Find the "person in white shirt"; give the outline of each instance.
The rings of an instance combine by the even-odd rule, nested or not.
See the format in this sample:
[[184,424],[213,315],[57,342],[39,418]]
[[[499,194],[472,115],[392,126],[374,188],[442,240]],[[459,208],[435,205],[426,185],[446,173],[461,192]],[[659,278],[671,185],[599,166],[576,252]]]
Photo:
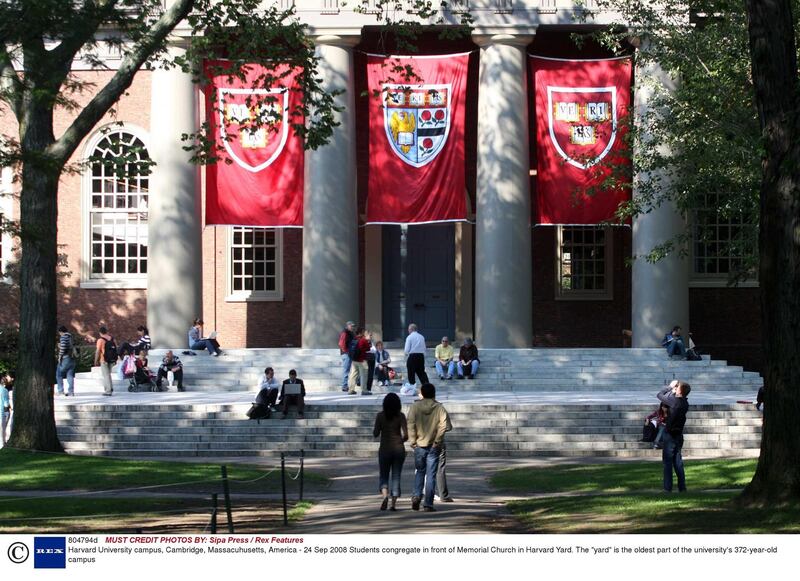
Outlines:
[[415,384],[416,376],[418,375],[422,384],[430,383],[425,369],[425,356],[426,348],[425,339],[417,330],[417,324],[411,323],[408,328],[409,335],[406,340],[404,350],[407,357],[407,361],[408,383]]
[[267,367],[260,381],[258,400],[263,400],[264,405],[270,407],[272,411],[277,411],[276,404],[281,385],[274,376],[274,371],[272,367]]

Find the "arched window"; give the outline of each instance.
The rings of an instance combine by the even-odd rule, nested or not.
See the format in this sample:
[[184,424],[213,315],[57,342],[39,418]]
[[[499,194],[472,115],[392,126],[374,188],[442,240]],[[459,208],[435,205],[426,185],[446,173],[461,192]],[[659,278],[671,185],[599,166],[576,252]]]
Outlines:
[[144,142],[137,132],[126,127],[99,132],[87,150],[90,169],[87,176],[88,182],[85,186],[86,230],[84,286],[92,286],[93,282],[100,286],[145,287],[148,264],[148,224],[150,159]]

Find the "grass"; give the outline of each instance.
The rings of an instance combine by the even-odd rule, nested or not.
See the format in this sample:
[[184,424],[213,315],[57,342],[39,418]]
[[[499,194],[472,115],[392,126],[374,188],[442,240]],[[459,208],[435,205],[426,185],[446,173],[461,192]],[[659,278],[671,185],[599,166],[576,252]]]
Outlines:
[[[523,468],[498,471],[491,479],[492,485],[501,490],[526,493],[544,493],[567,492],[583,493],[600,492],[624,492],[648,490],[660,490],[662,486],[661,463],[652,462],[624,462],[603,464],[559,465],[542,468]],[[742,488],[750,481],[755,471],[757,461],[753,459],[736,460],[701,460],[685,462],[687,482],[691,489],[725,489]]]
[[[0,533],[51,532],[119,532],[130,533],[140,530],[145,533],[156,532],[207,532],[211,513],[210,500],[199,498],[76,498],[65,495],[52,498],[40,498],[10,497],[0,498]],[[270,501],[234,500],[232,509],[235,532],[257,532],[279,528],[283,523],[282,505],[278,502]],[[305,501],[291,505],[288,514],[290,522],[298,521],[313,504]],[[220,502],[220,511],[218,515],[218,532],[226,532],[226,516]]]
[[509,509],[520,521],[527,532],[549,534],[562,533],[571,534],[598,533],[675,534],[800,533],[800,505],[770,509],[742,508],[730,502],[736,492],[720,493],[697,493],[665,495],[605,495],[537,498],[509,503]]
[[[64,454],[40,453],[13,450],[6,448],[0,450],[0,490],[18,491],[31,490],[108,490],[179,483],[181,485],[165,489],[169,491],[179,490],[197,492],[221,492],[221,476],[220,465],[182,462],[142,461],[90,457]],[[280,460],[274,460],[269,467],[262,467],[232,463],[227,465],[232,492],[272,492],[281,488]],[[305,489],[312,490],[327,487],[329,480],[321,475],[304,471]],[[287,462],[287,490],[294,490],[298,483],[288,478],[296,473],[299,462],[291,457]],[[279,469],[264,477],[265,473],[275,467]],[[234,481],[245,481],[259,479],[249,483],[239,483]]]
[[491,483],[498,488],[516,493],[538,495],[534,498],[509,502],[508,507],[526,532],[550,534],[559,533],[577,534],[594,533],[726,534],[741,533],[800,533],[800,504],[790,504],[779,507],[757,508],[742,507],[732,502],[739,492],[751,479],[756,467],[756,459],[738,460],[699,460],[687,462],[685,466],[689,493],[669,495],[662,493],[662,472],[660,462],[623,462],[603,464],[560,465],[543,468],[526,468],[506,470],[495,474]]

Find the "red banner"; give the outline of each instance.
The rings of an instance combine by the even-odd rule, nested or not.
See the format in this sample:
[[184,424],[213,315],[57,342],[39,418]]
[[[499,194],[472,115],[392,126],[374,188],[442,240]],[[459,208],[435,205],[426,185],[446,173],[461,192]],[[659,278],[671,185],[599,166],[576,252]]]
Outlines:
[[[302,117],[297,117],[296,109],[301,103],[302,95],[296,84],[296,74],[285,65],[278,65],[271,69],[255,64],[245,65],[245,79],[240,79],[221,72],[226,64],[220,61],[211,61],[206,64],[206,75],[210,82],[205,88],[206,112],[212,138],[219,146],[219,162],[206,166],[206,224],[262,226],[303,226],[303,188],[304,154],[302,139],[296,135],[290,124],[302,122]],[[265,78],[274,80],[265,88]]]
[[[467,219],[465,173],[464,114],[469,53],[431,57],[391,57],[368,55],[369,121],[369,181],[367,203],[367,223],[427,223]],[[397,76],[397,67],[410,67],[415,76],[411,81]]]
[[632,62],[630,58],[599,60],[566,60],[531,57],[531,67],[535,88],[537,181],[537,222],[543,224],[594,224],[611,219],[620,203],[629,199],[630,191],[626,188],[601,188],[614,169],[630,172],[630,156],[625,154],[625,136],[630,120]]

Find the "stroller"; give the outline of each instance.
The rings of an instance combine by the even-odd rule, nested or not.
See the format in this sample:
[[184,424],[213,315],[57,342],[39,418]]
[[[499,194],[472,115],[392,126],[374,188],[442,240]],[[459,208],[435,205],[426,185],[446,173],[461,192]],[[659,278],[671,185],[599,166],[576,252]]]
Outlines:
[[129,380],[128,391],[131,392],[152,392],[159,391],[155,382],[155,378],[147,367],[146,365],[137,365],[134,374],[126,374]]

